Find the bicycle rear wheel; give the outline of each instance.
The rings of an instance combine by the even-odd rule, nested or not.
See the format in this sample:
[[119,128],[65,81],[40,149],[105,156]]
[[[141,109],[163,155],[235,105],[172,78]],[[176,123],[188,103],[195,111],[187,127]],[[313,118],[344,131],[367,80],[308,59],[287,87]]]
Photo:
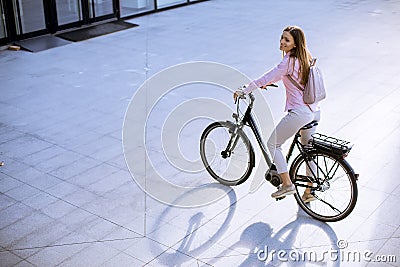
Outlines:
[[204,131],[201,137],[200,144],[200,150],[201,158],[206,169],[212,177],[222,184],[230,186],[241,184],[248,179],[255,164],[255,158],[253,149],[248,138],[242,130],[237,130],[236,125],[228,121],[226,122],[216,122],[209,125]]
[[[319,220],[327,222],[332,222],[341,220],[348,216],[352,211],[356,204],[358,192],[355,174],[350,165],[343,159],[335,155],[321,151],[308,152],[310,160],[306,160],[305,156],[300,155],[296,158],[291,167],[290,176],[296,188],[296,192],[295,197],[297,202],[304,211],[311,216]],[[310,188],[313,199],[307,203],[302,197],[307,187]]]

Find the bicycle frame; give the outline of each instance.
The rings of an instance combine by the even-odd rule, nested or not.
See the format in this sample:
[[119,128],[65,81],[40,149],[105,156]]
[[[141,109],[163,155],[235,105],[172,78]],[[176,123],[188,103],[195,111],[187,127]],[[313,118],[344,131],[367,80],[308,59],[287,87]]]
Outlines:
[[[250,93],[249,95],[250,101],[250,102],[241,121],[242,124],[245,125],[249,126],[253,133],[258,143],[261,150],[262,154],[268,165],[270,167],[273,163],[268,153],[267,147],[266,146],[264,142],[259,129],[258,128],[252,113],[253,104],[255,99],[254,95]],[[299,132],[297,132],[292,142],[286,157],[287,162],[288,162],[293,153],[295,146],[299,149],[300,153],[304,153],[303,151],[303,147],[298,140],[300,136]],[[234,115],[234,117],[238,123],[238,117]]]
[[[272,161],[269,155],[266,147],[263,141],[262,137],[254,119],[251,112],[253,107],[253,104],[255,99],[254,95],[250,93],[249,96],[251,101],[250,102],[241,121],[243,125],[248,125],[253,132],[253,133],[259,145],[264,158],[266,161],[268,166],[272,166]],[[237,122],[238,122],[238,117],[234,116]]]

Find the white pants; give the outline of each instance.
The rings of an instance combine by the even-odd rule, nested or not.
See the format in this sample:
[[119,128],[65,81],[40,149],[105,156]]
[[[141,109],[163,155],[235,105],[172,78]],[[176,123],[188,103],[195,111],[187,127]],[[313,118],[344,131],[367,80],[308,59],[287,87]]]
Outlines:
[[[320,111],[313,112],[307,107],[303,107],[297,109],[289,110],[286,116],[282,118],[282,119],[276,127],[267,144],[270,152],[273,157],[278,173],[288,172],[288,168],[287,164],[286,159],[282,151],[282,146],[285,142],[287,140],[294,135],[295,135],[300,128],[314,120],[319,122],[320,118]],[[315,132],[316,128],[312,127],[311,129],[302,130],[300,134],[301,134],[301,138],[300,142],[303,144],[307,144],[311,139],[311,135]]]

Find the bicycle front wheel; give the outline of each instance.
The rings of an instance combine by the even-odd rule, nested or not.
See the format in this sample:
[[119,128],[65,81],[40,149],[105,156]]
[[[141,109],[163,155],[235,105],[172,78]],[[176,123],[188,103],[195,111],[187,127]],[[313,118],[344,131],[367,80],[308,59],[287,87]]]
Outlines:
[[[311,216],[321,221],[332,222],[341,220],[348,216],[352,211],[356,204],[358,192],[355,174],[350,165],[343,159],[337,156],[321,151],[315,151],[307,154],[309,154],[307,159],[301,155],[296,158],[291,167],[290,175],[296,188],[296,192],[295,197],[297,202],[304,211]],[[303,196],[307,193],[308,199]]]
[[200,150],[201,158],[206,169],[212,177],[222,184],[231,186],[240,184],[247,180],[250,175],[255,163],[254,151],[248,138],[242,130],[236,129],[236,125],[228,121],[226,122],[216,122],[209,125],[204,131],[201,137],[200,144]]

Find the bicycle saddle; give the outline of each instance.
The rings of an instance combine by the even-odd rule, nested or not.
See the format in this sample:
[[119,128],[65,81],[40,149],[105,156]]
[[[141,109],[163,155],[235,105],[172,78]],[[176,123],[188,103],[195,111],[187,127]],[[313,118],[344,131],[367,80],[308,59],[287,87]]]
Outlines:
[[309,129],[313,127],[318,125],[318,122],[314,120],[313,121],[305,125],[300,129],[302,130]]

